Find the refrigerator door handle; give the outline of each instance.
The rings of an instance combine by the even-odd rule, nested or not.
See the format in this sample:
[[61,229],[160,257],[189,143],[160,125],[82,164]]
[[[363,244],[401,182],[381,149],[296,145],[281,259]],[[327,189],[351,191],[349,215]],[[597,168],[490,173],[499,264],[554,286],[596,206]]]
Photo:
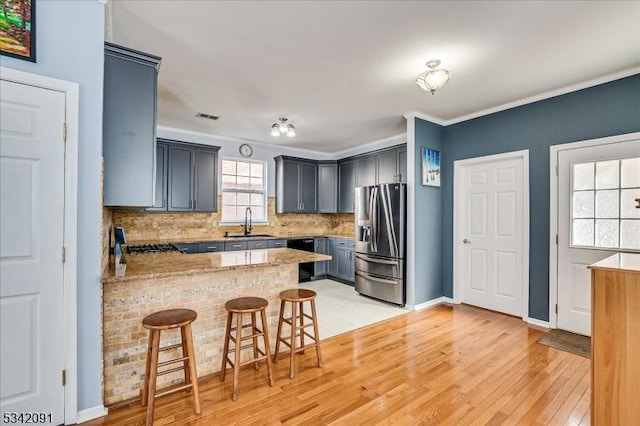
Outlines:
[[389,192],[389,186],[385,184],[382,194],[382,202],[386,225],[387,239],[389,246],[391,257],[398,257],[398,247],[393,220],[391,206],[391,196]]
[[360,253],[356,253],[356,258],[358,258],[367,261],[367,262],[384,264],[393,265],[395,266],[398,265],[398,261],[380,259],[378,258],[370,257]]
[[356,275],[358,275],[368,280],[392,285],[398,285],[398,280],[390,280],[376,277],[366,274],[363,273],[359,271],[356,271]]
[[374,188],[375,193],[374,208],[374,212],[375,234],[375,247],[374,252],[378,252],[378,248],[380,231],[379,227],[380,223],[380,219],[379,192],[379,186]]

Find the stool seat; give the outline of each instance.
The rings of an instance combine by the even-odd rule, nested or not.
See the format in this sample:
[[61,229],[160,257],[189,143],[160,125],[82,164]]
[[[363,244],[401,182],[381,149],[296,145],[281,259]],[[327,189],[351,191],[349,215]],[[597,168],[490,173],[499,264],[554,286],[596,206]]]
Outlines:
[[230,300],[225,303],[225,308],[228,312],[239,313],[247,313],[256,312],[267,307],[269,302],[265,299],[258,297],[242,297]]
[[282,300],[292,302],[299,302],[308,301],[313,299],[318,295],[315,291],[307,289],[288,289],[290,290],[285,290],[279,293],[279,298]]
[[148,329],[155,329],[164,330],[182,327],[195,321],[197,317],[196,311],[189,309],[170,309],[153,313],[147,316],[143,320],[143,326]]

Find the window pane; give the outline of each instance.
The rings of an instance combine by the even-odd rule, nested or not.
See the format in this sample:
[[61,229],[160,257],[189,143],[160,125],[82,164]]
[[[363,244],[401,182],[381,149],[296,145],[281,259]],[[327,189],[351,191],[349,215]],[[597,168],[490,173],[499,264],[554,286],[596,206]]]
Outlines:
[[619,218],[619,190],[609,190],[607,191],[596,191],[596,218]]
[[610,161],[602,161],[596,163],[596,189],[602,189],[619,188],[619,160],[612,160]]
[[233,189],[236,187],[235,176],[231,175],[222,175],[222,185],[223,189]]
[[222,195],[222,202],[223,206],[226,205],[235,205],[236,203],[236,194],[233,192],[223,192]]
[[572,245],[589,246],[593,246],[594,238],[594,221],[591,219],[576,219],[573,221],[572,240]]
[[640,157],[625,159],[621,161],[621,187],[625,188],[636,187],[640,187]]
[[621,191],[621,209],[620,218],[636,218],[640,219],[640,209],[635,208],[637,204],[635,201],[636,198],[640,198],[640,188],[633,189],[626,189]]
[[236,163],[237,162],[233,161],[224,160],[223,162],[222,173],[225,174],[235,174],[236,172]]
[[250,167],[249,163],[242,162],[238,162],[237,170],[237,174],[240,176],[249,176]]
[[580,191],[578,192],[574,192],[573,205],[573,218],[594,218],[594,191]]
[[255,177],[259,177],[262,178],[263,176],[263,164],[253,163],[251,163],[251,176]]
[[263,189],[263,180],[262,178],[258,178],[252,177],[250,186],[251,190],[254,190],[259,191]]
[[250,198],[248,193],[237,193],[237,204],[244,207],[248,206]]
[[618,247],[618,228],[619,224],[618,220],[596,220],[595,233],[595,245],[599,247]]
[[263,206],[264,201],[264,197],[263,194],[251,194],[251,205],[254,206]]
[[237,189],[240,190],[248,190],[249,188],[249,177],[238,176],[237,181]]
[[640,250],[640,220],[622,220],[620,226],[620,248],[635,249]]
[[251,210],[252,208],[253,220],[256,221],[263,221],[266,219],[264,215],[264,211],[263,207],[259,206],[253,207],[252,205]]
[[573,167],[573,190],[585,190],[594,189],[594,162],[589,163],[575,164]]

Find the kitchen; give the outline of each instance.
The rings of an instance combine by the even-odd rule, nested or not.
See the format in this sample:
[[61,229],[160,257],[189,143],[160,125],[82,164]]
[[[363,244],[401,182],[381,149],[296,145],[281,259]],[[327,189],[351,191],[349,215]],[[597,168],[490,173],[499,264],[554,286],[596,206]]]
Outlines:
[[[616,112],[617,121],[604,123],[599,114],[586,113],[580,108],[563,109],[552,99],[538,103],[556,116],[558,120],[544,114],[543,126],[531,126],[530,119],[536,115],[536,103],[519,108],[528,118],[522,120],[509,110],[461,123],[439,124],[424,116],[412,115],[396,120],[406,129],[406,135],[380,134],[383,139],[363,136],[362,146],[317,153],[308,147],[295,148],[295,141],[281,138],[275,148],[250,137],[243,141],[209,135],[213,126],[224,126],[231,113],[212,109],[196,94],[188,110],[194,116],[185,126],[167,118],[176,113],[160,103],[159,108],[162,118],[156,136],[161,139],[218,147],[218,175],[216,203],[221,205],[223,193],[221,173],[223,158],[243,159],[239,146],[246,142],[254,150],[251,159],[262,161],[267,167],[265,208],[268,224],[254,224],[252,233],[279,236],[320,236],[327,237],[354,238],[356,233],[353,213],[277,213],[275,158],[281,155],[298,159],[343,163],[362,154],[379,153],[406,143],[408,184],[408,252],[406,301],[409,308],[451,300],[456,291],[452,277],[452,205],[453,161],[475,156],[526,148],[531,150],[531,230],[531,263],[528,320],[554,321],[552,306],[547,299],[553,288],[549,288],[548,237],[544,231],[549,226],[548,145],[637,131],[633,124],[634,101],[625,98],[625,93],[633,93],[637,76],[632,72],[585,88],[579,92],[558,96],[558,100],[596,111],[602,103]],[[101,121],[93,118],[102,115],[102,89],[96,90],[95,80],[102,87],[102,74],[87,70],[95,65],[101,69],[102,43],[93,43],[91,48],[79,46],[75,49],[86,61],[76,69],[84,75],[61,70],[57,62],[49,62],[51,46],[40,49],[42,57],[33,65],[2,61],[23,70],[81,82],[80,127],[69,122],[70,146],[79,141],[78,234],[77,256],[73,243],[67,246],[67,262],[78,261],[78,325],[78,374],[69,373],[70,387],[79,391],[78,407],[96,415],[103,401],[102,386],[101,328],[100,259],[105,259],[106,251],[114,242],[114,235],[109,245],[109,229],[121,224],[129,242],[169,241],[175,243],[203,242],[215,243],[224,237],[224,232],[241,235],[245,209],[240,209],[241,214],[235,225],[220,227],[223,209],[218,205],[217,212],[143,212],[116,208],[95,212],[103,197],[99,191],[100,165]],[[443,185],[440,190],[419,185],[419,151],[425,145],[443,152]],[[286,112],[300,136],[315,124],[290,115],[291,111],[284,110],[269,113],[266,128],[247,122],[244,127],[268,134],[268,127]],[[451,83],[436,95],[423,98],[437,110],[457,87],[455,71]],[[165,101],[185,99],[181,89],[190,82],[183,79],[178,85],[166,88],[158,96]],[[194,118],[196,111],[222,115],[217,123]],[[164,57],[160,69],[160,79],[176,71]],[[46,23],[49,16],[60,16],[43,2],[41,21]],[[592,122],[594,129],[585,131],[557,121],[569,123]],[[83,4],[78,7],[88,12],[89,16],[99,15],[96,5]],[[138,182],[136,173],[122,176],[131,187]],[[188,209],[189,196],[180,198],[178,207]],[[92,39],[72,36],[73,46]],[[145,46],[127,43],[123,39],[118,41],[127,46],[145,50]],[[42,40],[50,40],[47,27],[42,26]],[[506,141],[516,131],[520,144]],[[253,217],[258,216],[260,208],[251,206]],[[552,129],[555,133],[542,135],[542,128]],[[147,152],[134,158],[152,158]],[[326,134],[336,136],[331,125]],[[278,81],[278,86],[287,87],[286,81]],[[65,30],[73,32],[73,25],[67,25]],[[134,263],[124,271],[132,273]],[[416,72],[409,79],[412,87]],[[100,19],[96,19],[96,28],[100,27]],[[100,222],[106,224],[99,233]],[[149,48],[149,53],[162,53]],[[443,220],[424,220],[437,217]],[[109,153],[105,151],[105,165]]]

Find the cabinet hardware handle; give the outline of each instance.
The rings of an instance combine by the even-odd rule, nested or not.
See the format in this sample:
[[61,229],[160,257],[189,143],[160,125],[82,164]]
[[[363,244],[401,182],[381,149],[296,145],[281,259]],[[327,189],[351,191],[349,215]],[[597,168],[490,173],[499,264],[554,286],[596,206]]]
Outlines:
[[206,246],[206,249],[215,249],[218,247],[216,246]]
[[197,208],[197,199],[193,202],[194,204],[193,209],[196,210]]

